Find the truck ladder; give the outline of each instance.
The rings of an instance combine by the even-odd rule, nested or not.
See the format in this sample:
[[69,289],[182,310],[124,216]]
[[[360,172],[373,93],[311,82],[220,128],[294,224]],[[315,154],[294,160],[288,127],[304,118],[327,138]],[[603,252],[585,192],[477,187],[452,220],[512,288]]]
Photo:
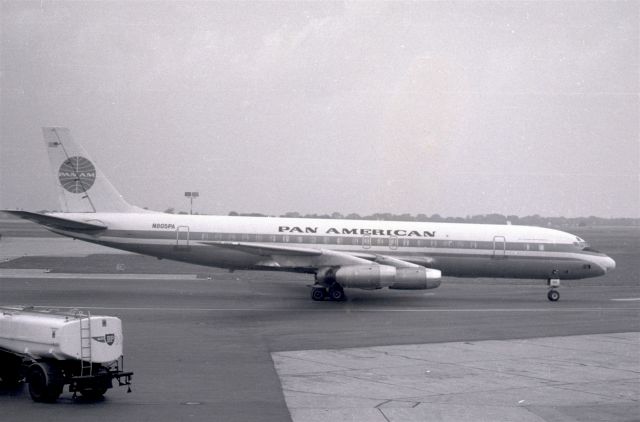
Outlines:
[[79,317],[81,348],[81,353],[80,357],[81,363],[81,376],[92,376],[92,358],[91,339],[92,341],[91,332],[91,316],[89,311],[87,311],[87,316],[81,315]]

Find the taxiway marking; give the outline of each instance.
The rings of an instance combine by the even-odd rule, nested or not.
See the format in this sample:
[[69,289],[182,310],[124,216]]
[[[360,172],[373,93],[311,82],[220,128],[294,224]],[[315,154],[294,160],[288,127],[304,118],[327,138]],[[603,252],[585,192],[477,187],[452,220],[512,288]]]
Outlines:
[[394,308],[390,309],[378,308],[359,309],[347,308],[318,308],[314,309],[306,308],[201,308],[152,307],[117,307],[83,306],[79,305],[75,306],[47,306],[39,305],[34,308],[73,309],[131,311],[163,311],[186,312],[333,312],[338,311],[347,313],[352,312],[364,313],[369,312],[380,312],[384,313],[401,312],[433,313],[442,312],[495,312],[516,313],[521,312],[530,313],[569,312],[613,312],[638,311],[640,308],[636,307],[586,308],[564,308],[560,309],[538,308],[525,308],[521,309],[513,308],[472,308],[450,309],[430,309],[426,308],[400,309]]

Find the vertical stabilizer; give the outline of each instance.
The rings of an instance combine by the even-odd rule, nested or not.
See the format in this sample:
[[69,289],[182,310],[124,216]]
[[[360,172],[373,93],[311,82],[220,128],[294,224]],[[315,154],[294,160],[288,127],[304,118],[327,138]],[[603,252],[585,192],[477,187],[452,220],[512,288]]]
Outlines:
[[46,127],[43,130],[45,144],[47,149],[55,182],[58,188],[62,210],[66,212],[131,212],[137,209],[126,202],[96,165],[83,148],[73,140],[68,128]]

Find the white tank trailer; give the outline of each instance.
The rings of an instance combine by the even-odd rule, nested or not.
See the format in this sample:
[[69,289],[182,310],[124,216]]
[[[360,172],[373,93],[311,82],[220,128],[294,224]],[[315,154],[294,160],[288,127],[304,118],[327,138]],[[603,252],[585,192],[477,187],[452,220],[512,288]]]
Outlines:
[[10,307],[0,307],[0,380],[5,386],[16,387],[23,381],[27,382],[32,400],[42,402],[55,402],[62,392],[65,385],[69,385],[69,391],[76,397],[77,392],[89,399],[99,399],[113,385],[112,381],[116,379],[119,385],[130,386],[133,373],[123,371],[123,339],[121,319],[110,316],[98,316],[76,310],[64,311],[18,306]]

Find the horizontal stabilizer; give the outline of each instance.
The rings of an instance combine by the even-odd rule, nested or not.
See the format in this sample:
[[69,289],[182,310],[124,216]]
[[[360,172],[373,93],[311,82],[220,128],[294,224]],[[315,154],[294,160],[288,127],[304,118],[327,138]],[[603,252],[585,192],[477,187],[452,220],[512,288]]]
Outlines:
[[24,211],[4,210],[2,211],[36,223],[42,225],[53,228],[65,230],[85,231],[96,230],[103,230],[107,229],[107,226],[93,223],[82,222],[48,215]]

